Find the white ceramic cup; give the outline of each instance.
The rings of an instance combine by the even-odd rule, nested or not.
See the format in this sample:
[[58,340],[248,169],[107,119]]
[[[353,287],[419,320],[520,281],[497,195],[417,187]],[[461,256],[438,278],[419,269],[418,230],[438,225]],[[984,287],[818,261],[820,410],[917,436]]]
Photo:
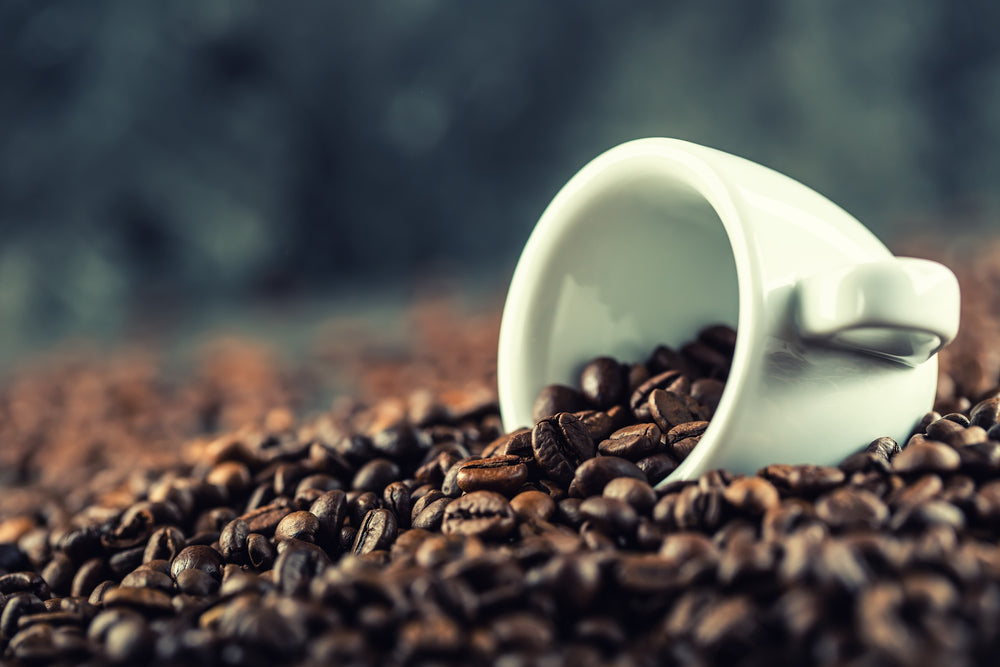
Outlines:
[[771,463],[833,464],[878,436],[888,435],[902,443],[932,405],[937,375],[936,352],[958,333],[959,293],[956,277],[944,266],[927,260],[893,257],[882,243],[856,219],[813,190],[773,170],[717,150],[673,139],[651,138],[625,143],[599,156],[573,177],[548,206],[530,237],[514,273],[503,315],[498,354],[499,397],[505,429],[532,425],[532,401],[547,383],[577,385],[580,368],[592,357],[608,355],[623,361],[643,361],[657,344],[680,346],[709,324],[726,323],[738,330],[733,366],[717,412],[697,447],[668,479],[691,479],[716,467],[749,473]]

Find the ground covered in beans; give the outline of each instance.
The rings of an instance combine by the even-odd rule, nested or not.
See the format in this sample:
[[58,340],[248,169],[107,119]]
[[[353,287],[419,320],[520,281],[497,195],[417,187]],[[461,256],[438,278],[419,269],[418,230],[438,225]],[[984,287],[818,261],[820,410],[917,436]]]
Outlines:
[[[997,309],[984,286],[1000,285],[1000,255],[993,252],[959,266],[966,297],[963,336],[942,359],[943,374],[936,407],[906,443],[880,438],[836,467],[772,465],[749,477],[714,471],[697,480],[653,490],[676,457],[668,442],[634,433],[625,443],[594,438],[607,404],[547,418],[531,431],[502,434],[488,369],[473,383],[457,366],[442,380],[443,354],[380,366],[371,358],[367,380],[393,399],[338,402],[336,409],[297,421],[298,395],[314,386],[245,351],[188,384],[166,384],[148,367],[124,360],[116,373],[76,364],[71,388],[58,369],[24,379],[3,394],[7,486],[0,501],[0,649],[9,664],[495,664],[513,665],[808,664],[853,665],[992,664],[1000,649],[1000,418]],[[427,339],[434,349],[463,353],[450,322]],[[121,458],[138,461],[129,475],[80,478]],[[102,462],[74,456],[73,438],[86,439]],[[154,437],[161,456],[142,448],[146,437]],[[660,356],[645,378],[664,373]],[[60,495],[60,478],[73,482]]]

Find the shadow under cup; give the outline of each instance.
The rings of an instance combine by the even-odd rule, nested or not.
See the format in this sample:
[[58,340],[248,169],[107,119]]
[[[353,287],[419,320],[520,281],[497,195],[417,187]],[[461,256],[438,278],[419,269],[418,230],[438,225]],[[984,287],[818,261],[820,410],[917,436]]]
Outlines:
[[[644,361],[659,343],[676,348],[695,339],[700,329],[712,324],[725,324],[737,329],[740,312],[737,267],[730,241],[720,217],[701,192],[669,171],[662,161],[644,156],[633,157],[613,164],[582,181],[575,180],[560,194],[535,231],[544,237],[530,241],[522,260],[536,268],[526,293],[519,294],[527,317],[514,325],[522,336],[519,358],[501,360],[517,367],[506,375],[521,379],[514,397],[501,386],[505,425],[509,429],[531,424],[533,397],[551,382],[576,386],[582,366],[596,356],[608,355],[625,362]],[[740,362],[738,348],[734,369]]]

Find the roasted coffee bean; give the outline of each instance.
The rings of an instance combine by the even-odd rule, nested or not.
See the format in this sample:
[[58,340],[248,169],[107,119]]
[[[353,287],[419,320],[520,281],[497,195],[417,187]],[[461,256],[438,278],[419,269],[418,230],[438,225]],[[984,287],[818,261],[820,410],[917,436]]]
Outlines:
[[868,444],[865,451],[882,456],[887,459],[891,459],[902,450],[893,438],[885,437],[880,437]]
[[269,539],[259,533],[250,533],[247,538],[247,555],[250,565],[257,570],[265,570],[269,569],[274,561],[275,554],[274,548]]
[[184,594],[199,596],[205,596],[214,593],[219,587],[219,581],[209,574],[201,570],[195,569],[187,569],[180,572],[176,579],[177,586]]
[[969,413],[969,420],[971,424],[986,429],[990,429],[1000,421],[1000,396],[993,396],[976,404]]
[[688,395],[661,389],[654,389],[649,396],[648,403],[650,415],[662,432],[667,433],[677,425],[695,421],[695,417],[691,410],[692,400]]
[[352,488],[381,494],[385,487],[390,483],[400,478],[400,468],[394,461],[384,458],[375,458],[363,465],[356,474],[352,482]]
[[242,564],[246,558],[247,539],[250,532],[248,524],[243,519],[235,519],[225,526],[221,532],[219,540],[220,552],[225,560],[232,563]]
[[561,413],[553,417],[539,421],[532,431],[532,448],[536,460],[549,477],[560,484],[567,485],[573,480],[574,472],[580,464],[596,455],[596,448],[586,429],[578,419],[569,413]]
[[565,412],[570,413],[585,409],[587,407],[586,400],[574,389],[564,385],[552,384],[543,388],[535,400],[532,413],[535,422],[552,417],[559,413]]
[[319,522],[319,532],[328,539],[338,534],[347,514],[347,506],[346,493],[341,490],[330,490],[315,500],[310,507],[310,512],[316,516]]
[[931,441],[925,441],[909,445],[893,459],[892,467],[894,472],[903,473],[914,473],[930,471],[946,471],[957,470],[961,463],[961,457],[956,450],[944,444]]
[[504,495],[512,495],[528,480],[528,470],[520,457],[511,455],[504,455],[468,462],[461,467],[457,474],[456,480],[459,487],[466,493],[481,490],[495,491]]
[[759,471],[758,475],[770,481],[778,490],[791,494],[805,496],[812,496],[840,485],[845,481],[845,473],[837,468],[826,466],[804,465],[789,465],[777,464],[768,466]]
[[627,503],[637,512],[643,514],[648,513],[655,504],[657,500],[655,492],[649,484],[642,480],[630,477],[621,477],[612,480],[605,485],[602,496]]
[[177,528],[173,526],[166,526],[156,530],[150,537],[143,554],[143,562],[159,559],[171,560],[185,547],[185,541],[183,533]]
[[264,506],[251,511],[239,517],[247,523],[250,531],[264,534],[271,535],[281,519],[292,511],[291,508],[280,502],[276,502],[269,505]]
[[87,597],[106,577],[109,573],[104,559],[97,557],[84,562],[77,571],[71,583],[71,595],[74,597]]
[[622,458],[610,456],[599,456],[583,462],[576,470],[569,488],[569,494],[586,498],[590,496],[599,495],[603,492],[605,485],[613,479],[621,477],[631,477],[639,480],[646,481],[645,475],[634,463]]
[[636,461],[636,466],[645,476],[648,481],[651,485],[657,485],[676,469],[678,464],[668,453],[661,453],[652,455]]
[[723,497],[731,506],[739,512],[753,516],[761,515],[778,504],[780,499],[777,489],[767,480],[759,477],[743,477],[733,481],[723,490]]
[[451,502],[445,511],[441,527],[442,532],[446,534],[456,534],[479,537],[486,539],[501,539],[510,534],[516,526],[516,516],[508,500],[500,494],[489,491],[475,491]]
[[221,555],[214,549],[208,546],[198,545],[187,547],[180,552],[171,563],[171,576],[175,579],[180,572],[186,569],[197,569],[203,571],[217,579],[221,580],[223,567],[225,563]]
[[586,364],[581,372],[579,381],[580,391],[583,397],[599,409],[607,409],[626,400],[628,396],[628,383],[626,371],[617,361],[609,357],[597,357]]
[[123,578],[121,583],[121,587],[148,588],[163,590],[168,592],[172,590],[174,583],[170,575],[162,572],[150,569],[146,569],[140,568],[130,573]]
[[281,520],[275,530],[275,540],[295,539],[310,542],[314,542],[320,527],[319,522],[315,515],[307,511],[297,511],[287,515]]
[[510,500],[510,504],[518,519],[523,522],[540,521],[550,521],[556,509],[556,501],[550,496],[540,491],[528,490],[518,494]]
[[143,614],[156,615],[170,613],[172,609],[171,598],[166,592],[151,588],[129,587],[119,587],[108,590],[104,595],[102,601],[105,608],[124,607],[136,610]]
[[580,506],[580,511],[585,520],[590,522],[607,535],[612,536],[620,535],[629,536],[633,534],[638,522],[638,515],[635,509],[629,504],[621,500],[604,496],[592,496],[583,501]]
[[352,552],[356,555],[363,555],[379,549],[388,549],[396,538],[398,531],[398,525],[395,515],[387,509],[375,509],[368,512],[358,529]]
[[700,378],[691,383],[690,395],[695,401],[709,409],[712,414],[716,410],[721,399],[725,388],[725,383],[719,380],[711,378]]
[[728,374],[732,358],[730,353],[720,351],[713,346],[700,340],[682,346],[681,353],[689,363],[699,370],[703,376],[714,378],[725,378]]
[[[629,406],[637,421],[642,422],[654,421],[651,411],[651,400],[653,392],[657,390],[670,392],[676,395],[686,395],[690,390],[690,383],[687,377],[677,370],[670,370],[652,377],[645,381],[632,392],[629,401]],[[660,425],[661,431],[664,425]]]
[[454,500],[451,498],[442,496],[436,498],[431,502],[425,504],[419,507],[420,503],[414,506],[414,514],[411,522],[412,527],[428,530],[440,530],[447,509]]
[[372,492],[363,492],[348,501],[348,514],[352,526],[357,527],[359,526],[368,512],[381,506],[381,498],[376,494]]
[[843,488],[834,491],[820,498],[816,504],[816,513],[819,518],[831,526],[837,528],[866,528],[877,529],[888,519],[889,509],[878,496],[864,490]]
[[929,439],[947,442],[948,438],[952,435],[965,430],[965,427],[949,419],[941,418],[929,424],[924,431],[924,435]]
[[661,432],[658,426],[652,423],[641,423],[621,428],[614,432],[606,439],[599,443],[598,450],[603,456],[615,456],[635,461],[655,453],[660,447]]
[[41,576],[55,595],[69,595],[73,578],[76,573],[76,568],[72,561],[65,555],[57,552],[43,569],[41,573]]
[[383,502],[386,508],[392,512],[397,518],[400,529],[404,529],[409,527],[412,507],[409,490],[403,482],[397,481],[386,486],[383,492]]

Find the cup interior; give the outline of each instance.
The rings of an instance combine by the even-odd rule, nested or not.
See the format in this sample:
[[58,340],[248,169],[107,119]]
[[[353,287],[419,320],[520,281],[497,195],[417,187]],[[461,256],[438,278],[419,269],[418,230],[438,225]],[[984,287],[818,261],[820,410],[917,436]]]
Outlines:
[[641,156],[612,164],[554,201],[541,222],[521,262],[531,262],[532,280],[524,281],[534,293],[524,294],[525,321],[514,324],[523,331],[519,359],[502,361],[517,363],[521,381],[515,414],[518,425],[530,424],[531,405],[539,390],[549,383],[576,384],[580,369],[590,358],[606,354],[624,361],[643,361],[657,344],[677,346],[693,339],[702,327],[719,322],[736,328],[739,314],[739,288],[736,263],[726,230],[714,208],[695,187],[667,170],[663,162]]

